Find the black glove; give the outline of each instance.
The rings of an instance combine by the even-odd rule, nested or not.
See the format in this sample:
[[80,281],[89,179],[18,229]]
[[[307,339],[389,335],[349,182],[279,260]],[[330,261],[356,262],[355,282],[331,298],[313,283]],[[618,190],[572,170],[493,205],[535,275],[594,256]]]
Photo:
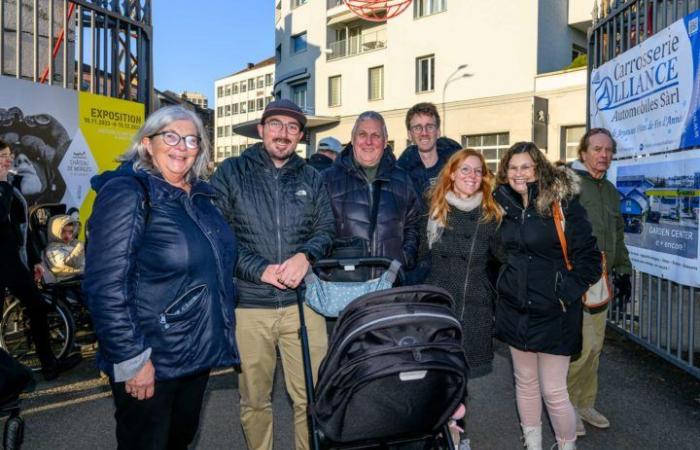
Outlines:
[[629,301],[631,297],[632,289],[630,275],[628,274],[615,274],[614,279],[615,297],[618,305],[620,309],[623,309]]

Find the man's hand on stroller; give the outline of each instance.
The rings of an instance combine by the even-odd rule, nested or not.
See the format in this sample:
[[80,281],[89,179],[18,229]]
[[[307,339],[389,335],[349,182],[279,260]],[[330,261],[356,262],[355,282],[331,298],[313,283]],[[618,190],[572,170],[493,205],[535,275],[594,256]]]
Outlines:
[[40,264],[35,264],[33,268],[33,272],[34,280],[36,283],[40,282],[43,278],[45,271],[44,267]]
[[308,272],[310,265],[306,255],[302,253],[297,253],[282,263],[279,267],[277,273],[277,280],[289,288],[294,289],[298,287]]

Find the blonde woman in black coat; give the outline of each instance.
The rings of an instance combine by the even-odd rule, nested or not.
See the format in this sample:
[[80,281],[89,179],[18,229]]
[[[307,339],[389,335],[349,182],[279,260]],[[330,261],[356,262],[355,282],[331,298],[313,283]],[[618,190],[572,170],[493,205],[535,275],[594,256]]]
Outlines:
[[[497,175],[498,186],[494,195],[504,212],[501,228],[501,236],[507,260],[501,271],[497,283],[499,298],[496,309],[496,333],[499,338],[510,346],[515,378],[517,406],[528,450],[541,450],[541,396],[544,400],[560,449],[575,450],[576,430],[575,412],[568,396],[566,381],[570,356],[581,350],[582,295],[601,275],[601,256],[584,210],[576,198],[578,191],[577,177],[571,170],[555,168],[532,142],[520,142],[513,145],[502,158]],[[552,204],[561,203],[566,222],[565,233],[573,270],[567,270],[552,215]]]

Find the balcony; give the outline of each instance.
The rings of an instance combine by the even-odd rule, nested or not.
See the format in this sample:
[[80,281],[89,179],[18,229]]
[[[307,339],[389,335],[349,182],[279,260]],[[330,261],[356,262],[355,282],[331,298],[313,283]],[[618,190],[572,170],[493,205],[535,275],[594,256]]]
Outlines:
[[337,6],[339,6],[343,5],[344,1],[342,0],[327,0],[327,9],[331,9]]
[[379,31],[352,36],[348,39],[343,39],[329,43],[328,48],[330,51],[327,55],[328,61],[378,50],[385,48],[387,44],[386,37],[386,30],[379,30]]

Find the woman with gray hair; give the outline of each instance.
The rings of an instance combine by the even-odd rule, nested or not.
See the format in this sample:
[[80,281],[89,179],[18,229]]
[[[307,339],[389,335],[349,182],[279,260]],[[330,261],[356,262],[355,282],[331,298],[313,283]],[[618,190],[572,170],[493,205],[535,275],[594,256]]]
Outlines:
[[92,183],[97,195],[88,224],[89,244],[87,248],[84,290],[99,342],[98,365],[109,377],[116,408],[118,448],[186,449],[196,434],[203,397],[210,371],[213,367],[239,364],[234,329],[234,287],[232,279],[236,258],[236,240],[230,228],[213,203],[214,191],[202,178],[208,164],[209,144],[202,123],[192,111],[172,105],[154,112],[135,136],[131,148],[119,158],[122,163],[118,169],[93,177]]

